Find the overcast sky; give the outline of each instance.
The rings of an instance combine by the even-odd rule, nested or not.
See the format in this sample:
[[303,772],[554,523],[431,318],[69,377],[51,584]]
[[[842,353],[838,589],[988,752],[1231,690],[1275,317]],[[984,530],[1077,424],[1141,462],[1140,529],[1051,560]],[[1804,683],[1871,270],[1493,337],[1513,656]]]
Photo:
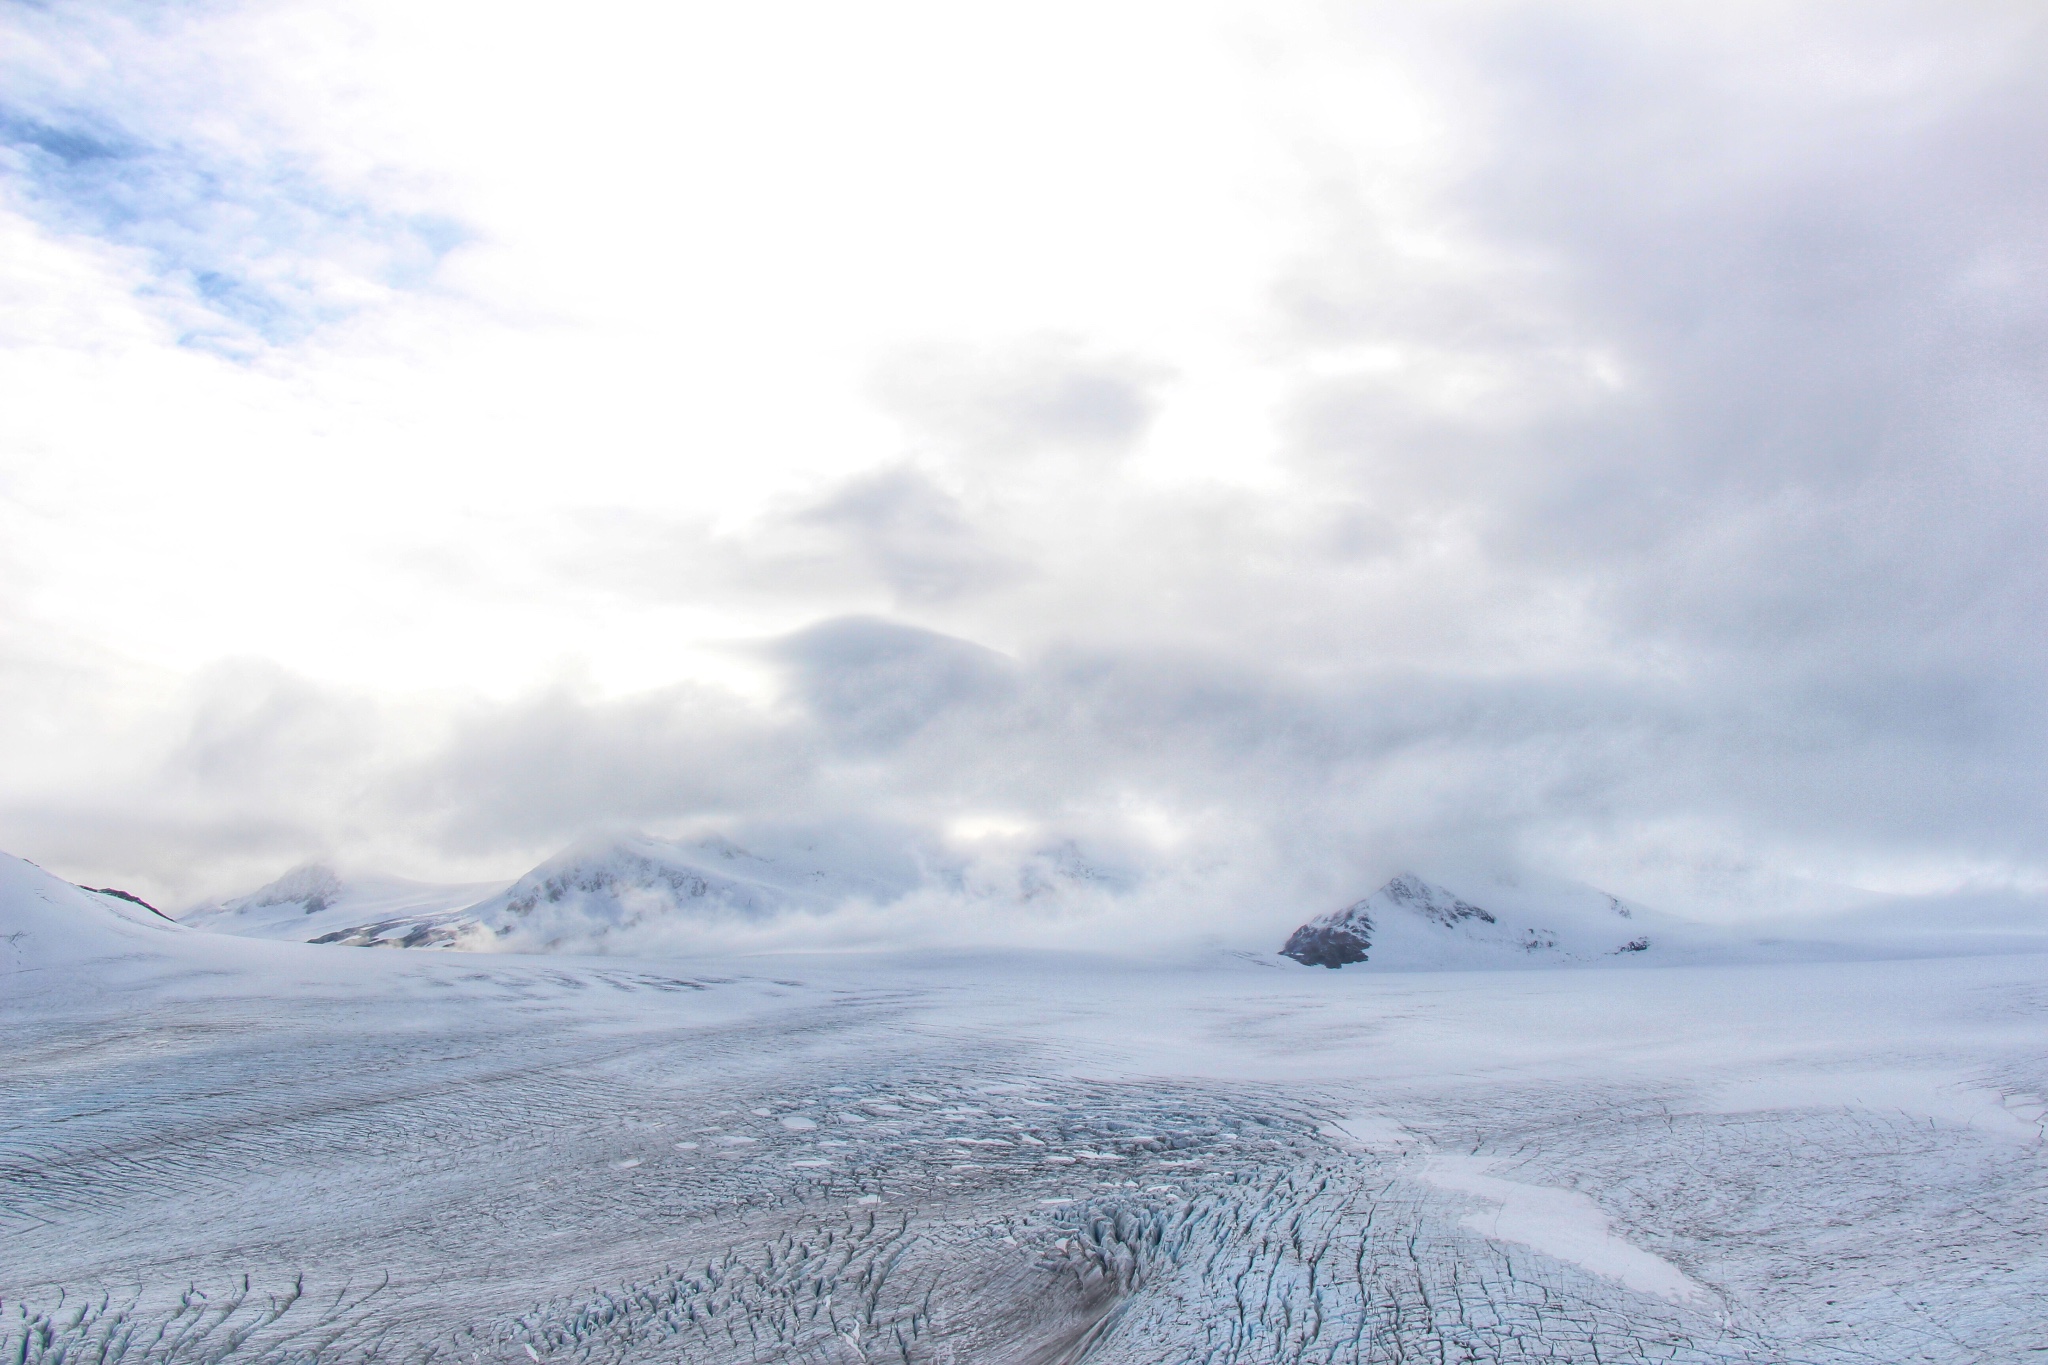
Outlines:
[[1571,874],[1675,910],[1726,914],[1808,904],[1825,884],[1894,891],[2048,887],[2048,11],[2034,3],[913,4],[70,3],[0,12],[0,849],[177,902],[247,888],[310,856],[433,878],[511,876],[583,831],[812,822],[1024,851],[1065,842],[1179,886],[1189,915],[1289,918],[1405,866],[1484,862]]

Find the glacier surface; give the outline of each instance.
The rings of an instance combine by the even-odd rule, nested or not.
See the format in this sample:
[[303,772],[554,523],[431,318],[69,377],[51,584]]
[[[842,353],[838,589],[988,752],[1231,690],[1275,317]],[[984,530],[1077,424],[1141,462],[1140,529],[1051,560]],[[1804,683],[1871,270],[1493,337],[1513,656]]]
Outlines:
[[1635,970],[1321,972],[1265,955],[1191,951],[1145,960],[1022,951],[652,958],[373,951],[206,933],[0,858],[0,1358],[26,1365],[204,1362],[1340,1362],[2005,1362],[2032,1358],[2048,1308],[2047,955],[1679,965]]

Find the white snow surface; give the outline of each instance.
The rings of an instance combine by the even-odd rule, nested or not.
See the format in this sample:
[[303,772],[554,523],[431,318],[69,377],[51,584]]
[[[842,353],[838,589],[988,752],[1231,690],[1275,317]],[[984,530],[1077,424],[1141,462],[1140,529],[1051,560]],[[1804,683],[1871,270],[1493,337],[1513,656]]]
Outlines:
[[1224,951],[1140,957],[1022,952],[607,956],[380,952],[198,932],[0,856],[0,1357],[21,1365],[468,1362],[1267,1362],[1655,1360],[1691,1365],[1966,1365],[2031,1359],[2048,1306],[2047,954],[1518,971],[1330,972]]
[[70,884],[21,859],[0,853],[0,967],[11,984],[26,985],[25,977],[64,972],[82,963],[110,961],[174,950],[190,935],[170,920],[130,901]]
[[1460,1222],[1491,1240],[1524,1245],[1644,1293],[1679,1301],[1711,1299],[1710,1293],[1669,1262],[1613,1233],[1609,1216],[1591,1198],[1576,1191],[1504,1180],[1492,1174],[1493,1161],[1448,1154],[1431,1157],[1420,1169],[1421,1180],[1432,1186],[1471,1195],[1488,1207],[1485,1212],[1469,1214]]
[[305,864],[246,896],[184,912],[179,921],[196,928],[242,936],[312,942],[344,942],[354,946],[458,947],[483,945],[481,926],[470,907],[499,891],[503,883],[437,885],[388,876],[344,876],[323,864]]

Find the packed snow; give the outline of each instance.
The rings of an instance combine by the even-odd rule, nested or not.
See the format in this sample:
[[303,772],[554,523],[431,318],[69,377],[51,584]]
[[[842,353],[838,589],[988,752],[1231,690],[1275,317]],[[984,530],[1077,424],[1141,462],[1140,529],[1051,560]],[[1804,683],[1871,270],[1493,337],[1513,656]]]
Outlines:
[[[2002,1362],[2032,1358],[2048,1306],[2047,954],[1763,961],[1574,960],[1567,924],[1537,969],[1322,971],[1249,947],[1124,956],[1010,951],[604,957],[563,953],[380,951],[207,932],[0,857],[0,1025],[8,1062],[0,1076],[0,1358],[15,1362],[527,1362],[1355,1361]],[[1449,892],[1508,936],[1470,949],[1513,954],[1513,887]],[[562,878],[562,900],[613,893]]]

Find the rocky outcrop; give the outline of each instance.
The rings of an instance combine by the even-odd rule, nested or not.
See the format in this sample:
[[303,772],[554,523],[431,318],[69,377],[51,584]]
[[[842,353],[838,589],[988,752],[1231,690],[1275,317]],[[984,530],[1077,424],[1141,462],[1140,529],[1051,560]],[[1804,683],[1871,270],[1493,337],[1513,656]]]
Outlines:
[[1373,927],[1369,918],[1361,915],[1341,923],[1312,922],[1296,929],[1281,950],[1281,954],[1308,966],[1321,966],[1333,969],[1366,961],[1371,942],[1369,935]]
[[83,888],[99,895],[109,896],[135,905],[165,920],[173,918],[140,897],[121,889],[109,887],[95,888]]
[[1671,943],[1684,943],[1684,931],[1666,918],[1630,905],[1596,888],[1540,878],[1496,874],[1480,883],[1481,906],[1440,884],[1406,872],[1392,878],[1370,896],[1301,924],[1280,950],[1283,955],[1305,965],[1334,968],[1370,962],[1370,970],[1479,970],[1516,967],[1672,960]]

